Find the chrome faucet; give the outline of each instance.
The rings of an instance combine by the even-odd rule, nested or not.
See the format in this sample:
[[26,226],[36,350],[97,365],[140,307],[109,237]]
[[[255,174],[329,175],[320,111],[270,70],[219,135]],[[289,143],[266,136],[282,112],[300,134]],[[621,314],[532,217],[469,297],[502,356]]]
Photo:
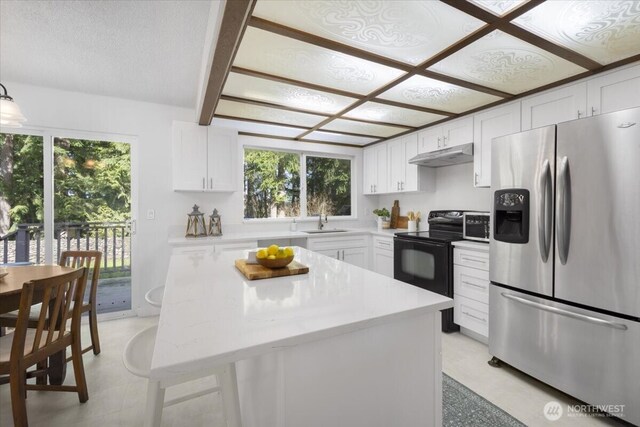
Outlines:
[[[318,223],[318,230],[322,230],[324,226],[322,219],[322,214],[320,213],[321,214],[317,214],[319,218]],[[325,219],[324,223],[326,223],[328,222],[328,218],[325,214]]]

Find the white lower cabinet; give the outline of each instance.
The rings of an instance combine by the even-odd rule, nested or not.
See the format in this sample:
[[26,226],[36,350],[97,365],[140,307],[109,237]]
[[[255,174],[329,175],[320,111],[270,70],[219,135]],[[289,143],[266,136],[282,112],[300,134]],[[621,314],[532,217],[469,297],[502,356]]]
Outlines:
[[394,252],[393,237],[387,237],[373,236],[372,265],[372,270],[380,274],[393,278],[394,276]]
[[454,322],[460,326],[462,332],[487,343],[489,334],[488,326],[489,322],[489,261],[488,244],[487,247],[482,249],[454,248]]
[[368,264],[367,260],[369,252],[369,237],[365,235],[337,237],[333,236],[327,237],[316,237],[307,239],[307,249],[348,263],[363,268],[367,268]]

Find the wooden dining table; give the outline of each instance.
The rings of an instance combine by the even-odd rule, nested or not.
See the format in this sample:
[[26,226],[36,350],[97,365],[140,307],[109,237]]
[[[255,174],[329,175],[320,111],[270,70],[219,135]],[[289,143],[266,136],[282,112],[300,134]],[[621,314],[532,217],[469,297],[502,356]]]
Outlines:
[[[49,278],[58,276],[75,271],[77,268],[66,267],[55,265],[33,265],[31,266],[7,267],[8,275],[0,279],[0,314],[11,312],[19,308],[23,284],[30,281]],[[50,384],[59,385],[63,383],[66,376],[66,349],[53,355],[49,359],[48,375]],[[42,301],[42,295],[34,293],[33,300],[33,305]]]

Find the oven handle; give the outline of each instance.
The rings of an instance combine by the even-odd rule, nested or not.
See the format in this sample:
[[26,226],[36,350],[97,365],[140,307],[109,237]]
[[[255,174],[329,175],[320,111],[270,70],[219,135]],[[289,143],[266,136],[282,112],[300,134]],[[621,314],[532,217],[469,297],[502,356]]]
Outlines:
[[395,242],[410,243],[416,245],[432,246],[433,247],[445,248],[446,244],[432,242],[424,240],[402,239],[404,238],[396,237],[395,236],[394,241]]
[[543,304],[524,298],[503,292],[500,293],[505,298],[513,300],[525,305],[556,314],[567,317],[588,322],[621,330],[626,330],[629,328],[624,324],[618,323],[592,316],[586,315],[563,309]]

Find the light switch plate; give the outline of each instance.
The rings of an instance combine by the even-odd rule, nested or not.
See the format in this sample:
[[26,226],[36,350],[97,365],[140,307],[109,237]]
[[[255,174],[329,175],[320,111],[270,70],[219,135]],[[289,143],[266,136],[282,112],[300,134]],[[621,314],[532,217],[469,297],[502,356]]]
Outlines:
[[147,210],[146,219],[149,220],[154,220],[155,218],[155,210],[151,209],[149,209]]

